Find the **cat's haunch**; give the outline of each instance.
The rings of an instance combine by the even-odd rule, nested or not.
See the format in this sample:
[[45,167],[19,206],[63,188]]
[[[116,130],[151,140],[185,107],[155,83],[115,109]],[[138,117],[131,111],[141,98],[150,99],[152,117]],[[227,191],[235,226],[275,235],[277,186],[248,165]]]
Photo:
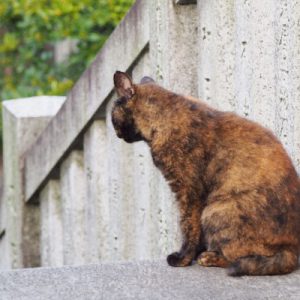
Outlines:
[[130,142],[144,140],[150,147],[154,164],[160,169],[176,196],[180,212],[183,241],[180,251],[168,255],[167,261],[172,266],[188,266],[196,259],[201,266],[216,266],[228,268],[228,274],[233,276],[248,275],[272,275],[289,273],[297,268],[300,244],[300,181],[289,157],[278,139],[268,130],[256,123],[232,113],[222,112],[212,108],[199,100],[176,94],[161,87],[148,77],[140,84],[133,84],[129,76],[122,72],[116,72],[114,76],[115,87],[120,99],[115,102],[112,112],[112,121],[118,137]]

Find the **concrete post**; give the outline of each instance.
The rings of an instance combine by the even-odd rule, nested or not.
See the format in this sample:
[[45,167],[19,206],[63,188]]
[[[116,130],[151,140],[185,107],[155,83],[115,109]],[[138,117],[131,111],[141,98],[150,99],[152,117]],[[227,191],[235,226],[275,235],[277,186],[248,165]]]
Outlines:
[[74,150],[69,155],[62,163],[60,169],[60,180],[62,213],[63,229],[63,247],[64,265],[78,265],[86,263],[86,239],[84,227],[85,219],[85,183],[83,151]]
[[107,142],[106,125],[105,120],[98,120],[93,122],[93,123],[84,135],[84,164],[86,183],[86,201],[85,205],[86,209],[86,219],[85,226],[87,241],[87,263],[97,263],[100,261],[108,261],[112,259],[111,255],[110,246],[109,206],[108,180],[108,163]]
[[50,267],[58,267],[63,265],[63,237],[62,218],[61,197],[60,184],[58,180],[49,180],[46,185],[40,193],[39,197],[41,210],[41,237],[40,241],[41,261],[41,266]]
[[133,152],[132,145],[128,144],[117,138],[111,122],[111,114],[110,116],[112,101],[107,106],[106,118],[107,134],[107,146],[109,150],[108,161],[108,173],[109,183],[108,181],[110,214],[109,213],[110,241],[112,257],[115,261],[122,260],[134,259],[136,250],[135,237],[135,229],[133,221],[134,215],[134,208],[133,187],[134,177],[132,165],[133,165]]
[[[197,62],[198,58],[197,47],[198,42],[197,35],[197,10],[195,4],[187,5],[178,5],[181,4],[190,4],[190,1],[156,0],[151,2],[150,13],[150,24],[151,28],[150,33],[150,54],[151,68],[155,79],[165,87],[182,94],[197,96],[197,84],[198,80],[197,75]],[[156,173],[157,184],[151,191],[154,195],[158,189],[157,198],[154,202],[156,207],[156,211],[152,211],[152,216],[159,224],[158,228],[159,236],[158,244],[162,254],[166,254],[179,248],[181,240],[178,224],[179,218],[178,209],[173,196],[165,180],[160,174]]]
[[[154,166],[149,148],[144,142],[132,144],[134,154],[133,164],[134,178],[134,195],[133,193],[135,211],[134,215],[136,246],[136,259],[150,259],[163,257],[168,253],[179,247],[178,229],[177,208],[174,202],[174,198],[167,183],[158,169]],[[153,69],[151,69],[151,54],[147,51],[139,60],[132,71],[132,75],[134,82],[139,82],[142,77],[146,75],[153,77]]]
[[22,155],[36,139],[46,126],[50,119],[55,115],[62,105],[64,101],[65,97],[35,97],[31,98],[4,101],[3,104],[4,166],[4,192],[2,200],[1,223],[1,228],[5,229],[5,233],[0,242],[0,268],[18,268],[26,266],[36,266],[40,264],[39,253],[39,209],[38,205],[31,203],[24,206],[22,168]]
[[[150,49],[153,73],[156,79],[166,87],[171,89],[176,92],[197,96],[197,65],[198,51],[197,47],[198,41],[197,32],[198,28],[197,19],[197,10],[195,4],[183,5],[176,4],[174,0],[153,0],[151,3],[150,12],[151,16],[150,20]],[[179,1],[187,4],[188,1]]]

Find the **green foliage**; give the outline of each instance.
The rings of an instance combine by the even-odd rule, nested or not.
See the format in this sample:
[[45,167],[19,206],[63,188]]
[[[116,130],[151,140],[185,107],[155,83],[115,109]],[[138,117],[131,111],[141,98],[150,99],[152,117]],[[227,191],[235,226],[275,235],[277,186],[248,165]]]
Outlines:
[[[0,100],[46,94],[51,95],[63,95],[67,92],[93,59],[109,35],[133,3],[134,0],[12,0],[0,0]],[[77,40],[77,50],[72,54],[67,62],[59,64],[53,64],[53,46],[55,42],[63,40],[67,38]]]

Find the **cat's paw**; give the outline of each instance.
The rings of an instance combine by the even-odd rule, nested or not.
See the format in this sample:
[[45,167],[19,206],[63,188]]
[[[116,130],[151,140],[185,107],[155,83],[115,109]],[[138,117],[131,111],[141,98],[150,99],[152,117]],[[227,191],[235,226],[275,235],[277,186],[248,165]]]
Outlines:
[[206,252],[202,252],[197,259],[198,264],[202,266],[209,267],[221,267],[226,268],[228,265],[228,261],[221,255],[215,252],[211,251],[204,251]]
[[170,266],[177,267],[183,267],[191,265],[192,261],[186,257],[182,256],[179,252],[175,252],[167,256],[167,261]]
[[167,256],[167,261],[170,266],[174,266],[174,267],[178,265],[178,263],[180,260],[180,254],[177,252],[175,252]]

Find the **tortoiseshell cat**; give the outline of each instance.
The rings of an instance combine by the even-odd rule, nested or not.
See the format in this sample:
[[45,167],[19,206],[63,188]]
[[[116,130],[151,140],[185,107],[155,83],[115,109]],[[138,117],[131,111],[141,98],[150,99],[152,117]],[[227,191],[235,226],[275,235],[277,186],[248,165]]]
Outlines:
[[233,276],[246,275],[269,275],[290,273],[297,268],[300,242],[300,182],[291,161],[281,144],[271,132],[254,122],[247,120],[232,113],[218,111],[195,99],[175,94],[155,84],[149,77],[143,78],[140,84],[133,84],[129,76],[121,72],[116,72],[114,76],[115,87],[120,99],[115,102],[112,112],[112,121],[118,137],[130,143],[137,141],[144,140],[150,147],[154,163],[161,171],[176,195],[180,211],[183,242],[180,251],[171,254],[166,258],[170,266],[189,266],[195,258],[202,266],[216,266],[228,268],[228,274]]

